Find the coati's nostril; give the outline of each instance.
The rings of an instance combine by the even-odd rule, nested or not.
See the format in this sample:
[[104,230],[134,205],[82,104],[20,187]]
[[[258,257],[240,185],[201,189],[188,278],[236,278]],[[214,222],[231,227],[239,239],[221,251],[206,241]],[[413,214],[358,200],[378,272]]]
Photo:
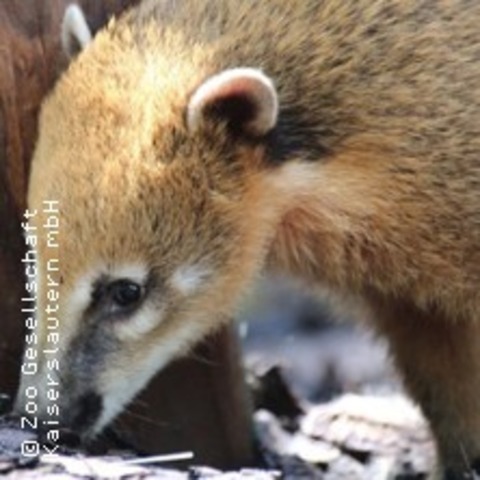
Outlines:
[[100,415],[103,407],[103,402],[101,396],[93,392],[89,392],[81,397],[78,402],[76,414],[72,420],[71,427],[73,429],[85,430],[93,425]]

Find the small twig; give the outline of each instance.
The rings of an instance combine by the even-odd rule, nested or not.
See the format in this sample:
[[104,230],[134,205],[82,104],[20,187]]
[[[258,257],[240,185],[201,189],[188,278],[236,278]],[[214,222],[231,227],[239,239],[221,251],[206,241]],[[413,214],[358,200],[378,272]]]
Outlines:
[[158,463],[164,463],[176,461],[180,461],[189,460],[194,458],[194,452],[181,452],[179,453],[168,454],[162,455],[152,456],[141,458],[129,460],[122,461],[121,463],[128,465],[138,465]]

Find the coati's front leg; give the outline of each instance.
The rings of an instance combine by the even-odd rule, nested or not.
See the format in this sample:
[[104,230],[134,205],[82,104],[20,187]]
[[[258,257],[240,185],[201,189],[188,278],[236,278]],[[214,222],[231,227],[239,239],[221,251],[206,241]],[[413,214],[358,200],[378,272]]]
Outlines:
[[439,457],[439,466],[434,478],[444,480],[460,480],[476,478],[474,473],[480,474],[480,322],[449,321],[438,315],[429,315],[409,306],[391,301],[382,302],[377,299],[373,302],[378,318],[377,328],[387,337],[395,361],[413,398],[418,402],[429,421],[436,441]]

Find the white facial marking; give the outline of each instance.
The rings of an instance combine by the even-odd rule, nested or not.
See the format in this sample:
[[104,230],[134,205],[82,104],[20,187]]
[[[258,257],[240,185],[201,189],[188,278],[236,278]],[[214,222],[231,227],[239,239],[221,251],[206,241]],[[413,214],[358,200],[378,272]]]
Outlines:
[[120,279],[127,279],[135,282],[140,285],[144,285],[147,279],[148,275],[148,270],[143,264],[137,263],[127,263],[122,265],[112,266],[107,269],[107,275],[113,279],[111,280]]
[[77,280],[66,303],[65,318],[76,318],[87,308],[90,303],[95,281],[99,278],[103,270],[101,267],[99,267],[86,273]]
[[146,334],[159,324],[162,321],[164,313],[163,309],[159,307],[154,307],[149,305],[142,308],[130,318],[129,318],[124,322],[119,322],[115,327],[115,329],[117,336],[120,340],[134,340],[140,338]]
[[191,295],[197,291],[210,274],[210,270],[198,265],[185,265],[178,268],[171,277],[171,283],[174,288],[184,296]]
[[108,375],[101,381],[101,392],[103,399],[103,405],[102,414],[93,429],[94,433],[98,433],[121,412],[124,407],[136,394],[142,390],[153,376],[181,352],[185,352],[205,334],[204,322],[198,321],[196,322],[186,322],[173,332],[170,337],[161,342],[152,350],[146,351],[142,362],[134,365],[130,371],[126,371],[119,375],[117,371],[104,372]]
[[91,269],[77,280],[71,293],[66,306],[65,318],[77,318],[90,304],[96,281],[104,275],[111,281],[122,279],[127,279],[144,286],[148,276],[148,269],[141,264],[137,263],[128,263],[116,266],[107,266],[100,262],[96,267]]

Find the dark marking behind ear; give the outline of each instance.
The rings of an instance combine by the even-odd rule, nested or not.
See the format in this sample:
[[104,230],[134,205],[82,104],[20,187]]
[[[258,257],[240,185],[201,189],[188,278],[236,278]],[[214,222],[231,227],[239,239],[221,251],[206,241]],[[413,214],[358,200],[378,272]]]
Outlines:
[[284,162],[295,158],[307,161],[320,161],[332,154],[332,149],[329,144],[334,136],[334,132],[318,124],[310,113],[296,106],[283,106],[280,110],[278,121],[276,126],[266,137],[268,156],[272,165],[280,164]]

